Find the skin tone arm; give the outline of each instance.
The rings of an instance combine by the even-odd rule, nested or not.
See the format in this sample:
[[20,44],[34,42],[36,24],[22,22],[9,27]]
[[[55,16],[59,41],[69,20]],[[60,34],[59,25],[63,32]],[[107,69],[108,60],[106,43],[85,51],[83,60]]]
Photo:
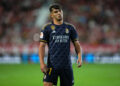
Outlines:
[[79,41],[74,41],[74,44],[75,50],[78,56],[78,60],[77,61],[78,67],[81,67],[82,65],[82,54],[80,45]]
[[46,64],[44,62],[45,49],[45,47],[46,43],[42,42],[40,42],[39,48],[39,52],[40,64],[40,68],[43,73],[46,73],[48,69],[47,68]]

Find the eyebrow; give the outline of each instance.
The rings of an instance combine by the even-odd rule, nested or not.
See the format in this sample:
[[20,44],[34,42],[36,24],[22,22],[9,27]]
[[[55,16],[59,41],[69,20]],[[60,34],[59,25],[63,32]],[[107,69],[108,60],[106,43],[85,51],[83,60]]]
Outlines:
[[55,13],[59,11],[57,10],[53,12],[55,12]]

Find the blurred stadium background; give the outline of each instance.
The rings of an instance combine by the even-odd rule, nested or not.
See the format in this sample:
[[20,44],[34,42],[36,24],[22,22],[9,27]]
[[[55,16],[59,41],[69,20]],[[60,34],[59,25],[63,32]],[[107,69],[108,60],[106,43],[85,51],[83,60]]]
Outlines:
[[[7,84],[2,81],[9,79],[8,77],[4,77],[7,73],[9,74],[10,73],[6,71],[16,72],[11,70],[17,69],[17,70],[21,70],[27,68],[29,68],[27,72],[32,72],[32,74],[34,74],[32,68],[36,70],[35,68],[37,68],[37,75],[39,76],[39,72],[38,71],[40,71],[39,64],[38,50],[39,42],[39,37],[40,31],[43,25],[48,22],[50,21],[48,7],[55,1],[62,5],[64,13],[64,20],[68,22],[73,24],[75,26],[79,36],[80,43],[82,47],[83,57],[82,57],[84,64],[82,69],[80,69],[86,71],[84,70],[90,69],[90,71],[85,73],[82,70],[82,77],[86,77],[86,78],[81,78],[83,81],[83,83],[80,81],[81,85],[88,86],[95,86],[95,85],[99,86],[103,85],[104,86],[114,86],[112,85],[119,86],[120,84],[116,81],[120,80],[120,46],[120,0],[0,0],[0,72],[0,86],[17,86],[9,83],[12,83],[12,81]],[[109,85],[102,83],[102,82],[94,85],[94,83],[90,84],[84,84],[88,78],[85,74],[91,74],[92,72],[91,68],[95,69],[94,73],[97,69],[98,70],[104,71],[101,69],[102,68],[107,70],[103,74],[113,75],[109,77],[115,80],[114,84],[109,84]],[[76,55],[73,44],[71,42],[71,48],[72,62],[75,63],[77,58]],[[46,46],[46,57],[47,55],[47,51],[48,51]],[[109,66],[104,63],[110,63]],[[33,86],[35,84],[30,84],[29,86]],[[23,82],[21,78],[21,82],[26,83],[25,81]],[[37,83],[41,80],[42,82],[42,77]],[[36,84],[37,86],[41,86],[43,85],[38,85]],[[75,86],[81,86],[77,84]],[[95,75],[99,77],[98,75],[97,74]],[[16,64],[20,64],[19,66]],[[99,67],[101,68],[100,69],[97,68]],[[78,73],[78,70],[77,72],[74,73]],[[115,73],[116,75],[112,74]],[[25,76],[28,77],[29,75]],[[26,85],[21,84],[24,86]],[[109,73],[107,73],[108,70]],[[113,76],[114,78],[111,77]]]

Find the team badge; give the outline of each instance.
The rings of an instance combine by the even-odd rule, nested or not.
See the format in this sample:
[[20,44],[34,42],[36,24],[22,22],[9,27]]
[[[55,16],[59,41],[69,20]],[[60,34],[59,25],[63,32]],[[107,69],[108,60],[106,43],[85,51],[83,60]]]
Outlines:
[[40,33],[40,37],[42,40],[43,36],[43,32]]
[[70,29],[66,28],[66,33],[69,33],[69,30]]
[[55,30],[55,26],[53,25],[51,25],[51,29],[54,30]]

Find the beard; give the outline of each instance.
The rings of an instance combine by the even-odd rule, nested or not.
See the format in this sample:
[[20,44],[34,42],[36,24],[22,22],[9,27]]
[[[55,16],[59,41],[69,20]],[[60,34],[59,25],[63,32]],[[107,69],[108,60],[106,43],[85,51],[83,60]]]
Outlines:
[[61,21],[63,19],[61,18],[59,19],[57,19],[57,21]]
[[63,19],[62,16],[59,16],[57,19],[57,21],[61,21]]

